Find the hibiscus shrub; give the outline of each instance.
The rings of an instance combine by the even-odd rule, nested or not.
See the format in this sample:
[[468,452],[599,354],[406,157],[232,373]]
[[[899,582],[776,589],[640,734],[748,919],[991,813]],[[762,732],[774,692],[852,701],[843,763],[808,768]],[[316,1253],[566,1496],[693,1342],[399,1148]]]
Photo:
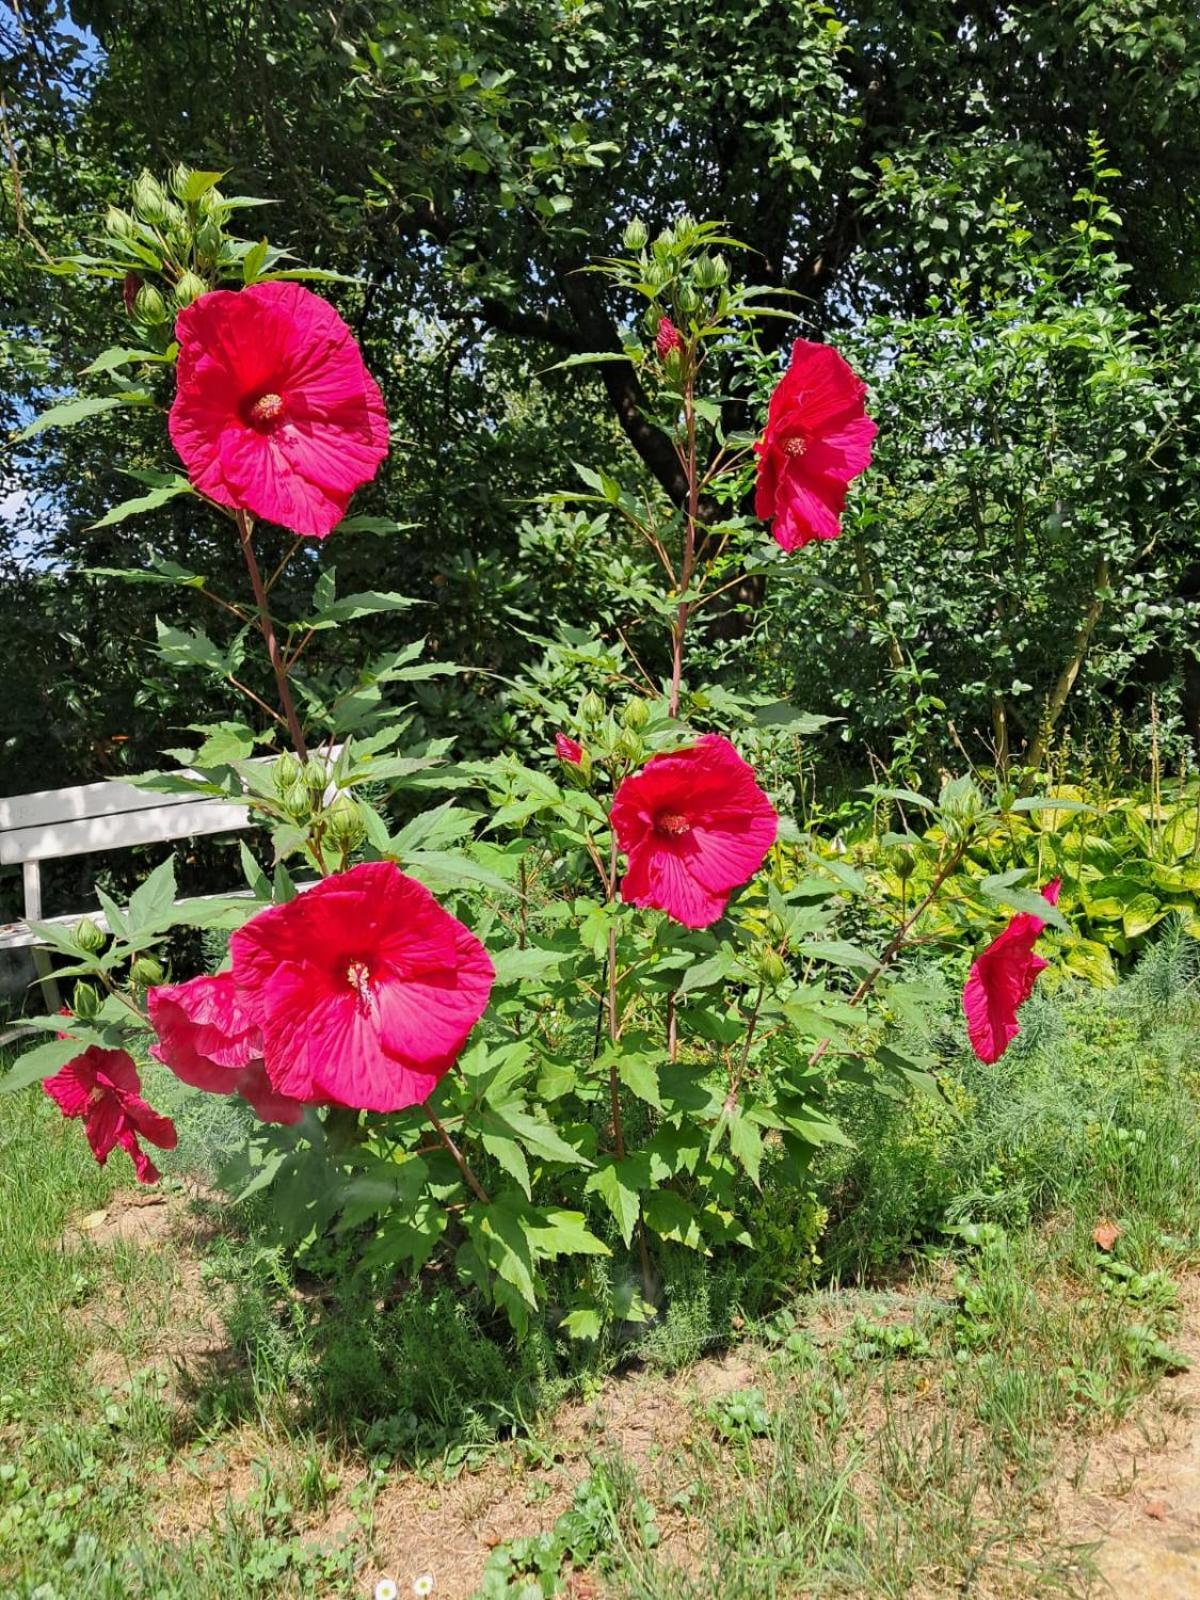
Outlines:
[[[730,430],[730,416],[753,416],[766,365],[754,341],[763,292],[731,283],[720,229],[685,218],[650,242],[638,223],[626,232],[627,258],[599,263],[645,311],[622,350],[570,359],[634,362],[650,408],[674,441],[684,494],[670,503],[581,468],[592,501],[625,519],[664,572],[647,615],[668,633],[671,672],[662,684],[614,669],[572,704],[530,682],[513,690],[557,730],[538,766],[511,755],[454,763],[451,740],[415,742],[406,684],[445,667],[406,647],[352,669],[305,671],[302,655],[314,633],[405,606],[399,595],[337,595],[331,570],[319,566],[308,614],[286,625],[276,616],[255,548],[258,521],[316,540],[345,535],[350,494],[373,475],[388,446],[384,404],[346,325],[329,303],[293,280],[278,253],[225,235],[233,210],[210,175],[178,171],[167,193],[143,178],[133,215],[114,225],[110,257],[77,265],[126,279],[128,313],[154,348],[109,352],[97,371],[141,362],[148,388],[116,391],[113,403],[162,403],[188,478],[166,478],[163,492],[195,494],[228,519],[245,561],[249,598],[213,596],[234,632],[228,643],[162,626],[164,659],[235,684],[247,637],[261,637],[276,703],[249,688],[243,717],[210,727],[147,785],[244,802],[270,838],[270,855],[241,846],[249,895],[179,904],[170,862],[156,870],[123,908],[101,895],[108,928],[40,929],[77,981],[71,1014],[43,1022],[58,1037],[24,1055],[4,1084],[10,1089],[41,1079],[67,1116],[81,1117],[98,1160],[121,1144],[144,1182],[157,1176],[137,1136],[169,1149],[175,1129],[143,1101],[135,1059],[152,1058],[197,1092],[238,1096],[259,1121],[239,1165],[242,1194],[272,1189],[282,1228],[298,1247],[336,1231],[356,1239],[363,1272],[387,1278],[443,1259],[518,1328],[552,1295],[563,1331],[584,1339],[655,1314],[662,1249],[751,1248],[762,1188],[801,1183],[820,1144],[843,1138],[826,1109],[833,1079],[853,1074],[892,1094],[929,1076],[892,1036],[922,997],[897,960],[971,845],[1003,820],[969,780],[948,784],[937,803],[906,794],[934,825],[906,840],[929,884],[874,955],[840,935],[839,914],[868,887],[854,869],[813,849],[772,801],[754,763],[774,742],[814,725],[793,707],[687,680],[687,639],[725,588],[836,535],[850,482],[868,466],[876,424],[865,415],[865,386],[832,347],[796,340],[760,436]],[[1011,873],[982,890],[1019,916],[975,965],[965,996],[972,1039],[987,1060],[1004,1050],[1041,962],[1032,947],[1054,908]],[[165,977],[160,960],[180,924],[228,930],[230,960],[220,972]],[[138,577],[208,588],[182,564]],[[168,294],[180,304],[172,341],[164,310]]]

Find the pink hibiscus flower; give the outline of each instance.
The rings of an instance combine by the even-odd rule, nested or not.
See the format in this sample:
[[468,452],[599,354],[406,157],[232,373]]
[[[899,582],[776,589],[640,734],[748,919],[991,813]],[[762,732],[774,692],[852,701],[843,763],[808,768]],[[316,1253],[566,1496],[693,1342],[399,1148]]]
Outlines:
[[755,875],[776,837],[778,816],[751,769],[726,738],[707,734],[692,747],[653,757],[640,772],[624,779],[616,793],[610,817],[620,846],[628,855],[628,869],[621,885],[621,897],[629,903],[661,910],[690,928],[706,928],[723,914],[731,892]]
[[[1034,952],[1034,946],[1047,924],[1034,913],[1022,912],[1013,917],[1001,934],[978,956],[971,968],[962,999],[971,1046],[979,1060],[991,1064],[999,1060],[1019,1030],[1018,1010],[1030,997],[1037,976],[1048,964]],[[1042,890],[1043,897],[1053,907],[1058,901],[1062,881],[1055,879]]]
[[172,1119],[158,1114],[141,1098],[139,1077],[133,1059],[124,1051],[91,1046],[42,1083],[44,1090],[57,1103],[65,1118],[83,1118],[87,1138],[98,1163],[103,1166],[112,1150],[118,1145],[130,1154],[139,1183],[150,1184],[158,1181],[160,1174],[138,1143],[139,1135],[158,1147],[169,1150],[176,1147],[177,1135]]
[[288,903],[265,910],[232,936],[233,973],[245,1011],[262,1032],[265,1073],[277,1092],[305,1102],[326,1101],[367,1110],[393,1111],[424,1102],[451,1066],[486,1007],[495,975],[488,953],[471,932],[441,907],[427,889],[387,861],[366,863],[326,879]]
[[149,1053],[169,1068],[185,1083],[210,1093],[236,1094],[247,1100],[261,1121],[295,1124],[302,1118],[304,1108],[298,1100],[276,1093],[265,1074],[261,1031],[250,1018],[238,994],[232,972],[199,977],[184,984],[152,988],[147,996],[150,1021],[159,1037]]
[[577,741],[560,731],[555,734],[555,755],[562,762],[577,766],[583,763],[584,755],[583,746]]
[[765,437],[754,448],[759,457],[755,509],[758,518],[774,521],[773,536],[785,551],[799,549],[814,539],[829,540],[838,537],[849,482],[869,466],[877,426],[864,411],[865,386],[834,347],[799,339],[794,342],[790,364],[770,399]]
[[236,291],[217,290],[203,295],[179,313],[176,326],[179,349],[176,397],[169,418],[170,435],[195,487],[212,500],[305,535],[322,538],[344,517],[353,490],[372,479],[388,450],[388,420],[378,386],[366,369],[351,331],[332,306],[297,283],[271,281]]

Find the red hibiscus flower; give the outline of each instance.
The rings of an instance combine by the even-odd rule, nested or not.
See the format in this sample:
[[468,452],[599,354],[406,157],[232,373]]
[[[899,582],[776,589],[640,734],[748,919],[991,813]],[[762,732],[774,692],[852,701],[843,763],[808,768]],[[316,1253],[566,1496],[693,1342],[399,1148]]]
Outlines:
[[112,1150],[118,1145],[130,1154],[139,1183],[152,1184],[161,1176],[137,1141],[139,1135],[160,1148],[173,1150],[178,1140],[172,1119],[158,1114],[141,1098],[139,1077],[133,1059],[124,1051],[90,1046],[42,1084],[67,1118],[83,1118],[87,1138],[98,1163],[103,1166]]
[[555,736],[555,754],[560,761],[577,766],[582,764],[584,757],[583,745],[562,732],[557,732]]
[[667,316],[662,316],[659,322],[655,340],[656,349],[660,358],[665,360],[670,353],[681,348],[682,344],[682,339],[678,330]]
[[[1034,946],[1047,923],[1033,913],[1023,912],[1013,917],[1005,929],[975,960],[964,988],[962,1000],[972,1049],[980,1061],[991,1064],[999,1060],[1019,1030],[1017,1011],[1029,999],[1037,976],[1048,963],[1034,952]],[[1057,904],[1062,883],[1056,878],[1041,891],[1050,906]]]
[[772,804],[755,780],[754,772],[725,737],[706,735],[690,748],[653,757],[640,772],[623,780],[616,793],[610,817],[620,846],[628,855],[628,869],[621,885],[621,897],[629,903],[661,910],[690,928],[706,928],[723,914],[732,890],[747,882],[759,868],[776,836],[778,819]]
[[770,399],[765,437],[754,447],[759,457],[755,509],[758,518],[774,521],[773,536],[785,551],[796,550],[814,539],[827,540],[837,538],[849,482],[868,467],[877,426],[864,412],[865,385],[833,347],[800,339],[794,342],[790,365]]
[[326,1101],[368,1110],[393,1111],[424,1102],[456,1059],[468,1035],[486,1008],[495,973],[486,951],[470,931],[439,906],[428,890],[387,862],[371,862],[326,879],[288,903],[265,910],[232,937],[233,973],[245,1011],[262,1032],[265,1071],[276,1092],[307,1102]]
[[180,313],[175,327],[179,345],[177,393],[169,418],[170,436],[197,490],[223,506],[240,509],[301,534],[322,538],[344,517],[353,490],[372,479],[388,450],[388,425],[380,390],[366,369],[351,331],[331,305],[294,282],[259,283],[239,292],[220,290],[204,294]]
[[261,1031],[250,1018],[238,994],[232,972],[212,976],[200,976],[184,984],[152,988],[146,996],[150,1020],[159,1038],[150,1053],[185,1083],[205,1091],[222,1094],[236,1093],[249,1102],[261,1121],[296,1124],[302,1117],[304,1108],[298,1100],[276,1093],[265,1074]]

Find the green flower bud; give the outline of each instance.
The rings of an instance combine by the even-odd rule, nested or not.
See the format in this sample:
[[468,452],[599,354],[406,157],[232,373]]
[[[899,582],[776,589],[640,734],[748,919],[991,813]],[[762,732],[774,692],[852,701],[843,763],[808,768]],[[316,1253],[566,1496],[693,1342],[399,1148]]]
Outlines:
[[621,713],[621,722],[625,728],[638,731],[645,727],[649,719],[649,708],[645,699],[639,697],[628,702]]
[[134,301],[133,313],[135,320],[151,326],[158,325],[166,321],[168,314],[166,304],[160,291],[153,284],[143,284],[137,291]]
[[758,961],[759,972],[765,984],[774,987],[783,981],[787,974],[787,965],[775,949],[768,948],[760,953]]
[[633,730],[626,728],[620,731],[615,742],[615,750],[618,755],[629,762],[638,762],[643,758],[645,748],[642,740],[638,734]]
[[648,231],[644,223],[635,218],[628,223],[624,231],[623,240],[625,248],[632,252],[640,251],[644,248],[648,240]]
[[274,776],[277,790],[281,792],[286,789],[295,787],[303,778],[304,768],[296,756],[290,751],[285,751],[279,755],[274,764]]
[[344,853],[348,853],[363,843],[366,838],[366,822],[361,806],[352,796],[344,792],[337,795],[326,813],[328,834],[335,846]]
[[206,259],[216,261],[220,254],[224,237],[220,226],[212,220],[205,220],[196,231],[195,240],[198,253]]
[[193,170],[184,163],[179,163],[172,169],[169,180],[171,189],[180,199],[185,199],[187,186],[193,174]]
[[126,211],[111,205],[107,210],[105,218],[105,229],[110,236],[117,239],[132,239],[135,235],[136,225],[133,218]]
[[329,785],[328,769],[323,761],[310,757],[304,769],[303,776],[304,784],[313,798],[319,800],[324,794]]
[[85,1022],[93,1020],[100,1010],[101,1001],[96,989],[89,982],[81,981],[75,984],[72,998],[71,1011],[76,1018]]
[[603,718],[605,711],[604,702],[595,692],[589,690],[584,696],[580,706],[580,719],[587,723],[597,723]]
[[910,848],[906,846],[898,846],[890,854],[889,863],[896,876],[905,881],[911,878],[915,870],[916,860]]
[[310,794],[301,774],[297,782],[280,788],[280,798],[286,812],[295,819],[302,819],[309,815],[312,804]]
[[705,289],[713,288],[721,281],[717,264],[713,257],[703,253],[696,261],[693,270],[693,281],[698,288]]
[[203,278],[192,272],[188,271],[183,274],[175,285],[175,298],[180,307],[185,307],[189,305],[208,290],[208,285]]
[[678,305],[680,310],[687,314],[695,313],[700,307],[700,297],[690,283],[681,284],[678,293]]
[[90,954],[95,954],[104,949],[108,936],[91,917],[83,917],[77,923],[73,931],[74,940],[83,950]]
[[153,226],[161,226],[167,222],[173,209],[162,187],[148,170],[144,169],[132,187],[133,206],[142,219]]
[[164,975],[163,967],[155,958],[148,956],[138,956],[132,964],[130,975],[134,984],[140,987],[149,987],[161,983]]

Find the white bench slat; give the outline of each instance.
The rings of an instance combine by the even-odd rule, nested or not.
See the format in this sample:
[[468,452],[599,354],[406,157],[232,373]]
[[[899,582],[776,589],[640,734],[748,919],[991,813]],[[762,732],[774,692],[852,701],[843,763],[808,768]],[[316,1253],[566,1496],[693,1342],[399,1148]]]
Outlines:
[[0,865],[57,859],[75,855],[229,831],[241,831],[249,826],[247,803],[183,797],[182,801],[68,820],[37,823],[0,832]]
[[165,809],[194,802],[196,797],[185,792],[170,794],[145,789],[117,780],[103,780],[87,784],[0,798],[0,833],[55,823],[74,821],[142,810]]

